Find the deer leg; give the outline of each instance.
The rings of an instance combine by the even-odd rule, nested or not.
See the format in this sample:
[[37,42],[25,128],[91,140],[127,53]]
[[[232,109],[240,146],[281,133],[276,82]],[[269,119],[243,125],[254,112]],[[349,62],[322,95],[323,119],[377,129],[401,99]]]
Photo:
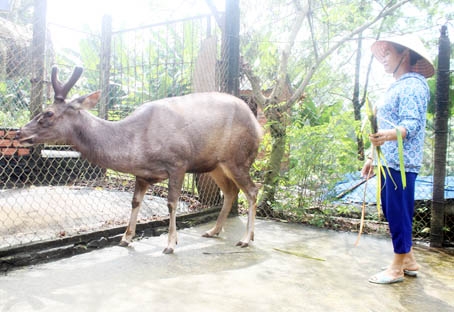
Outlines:
[[247,189],[243,189],[248,201],[248,215],[247,228],[246,232],[241,240],[237,244],[237,246],[246,247],[248,246],[249,242],[254,240],[255,221],[256,213],[256,205],[257,189],[251,180],[252,186],[250,184]]
[[248,215],[247,228],[246,232],[243,237],[236,245],[239,246],[244,247],[248,247],[249,243],[249,242],[254,240],[255,219],[256,213],[256,194],[255,196],[251,195],[248,199]]
[[230,166],[229,169],[224,169],[230,171],[229,177],[230,175],[238,187],[242,190],[246,197],[248,201],[248,218],[246,232],[242,238],[237,244],[237,246],[248,247],[250,241],[254,241],[254,229],[256,213],[256,201],[257,197],[258,189],[252,180],[249,174],[249,168],[245,166],[240,167],[236,166]]
[[184,177],[184,171],[170,175],[169,180],[168,189],[169,187],[168,194],[169,224],[168,241],[168,245],[163,251],[164,254],[171,254],[174,252],[177,242],[176,214],[176,209],[178,204],[178,200],[180,195]]
[[224,196],[223,205],[216,222],[215,226],[206,232],[201,236],[206,237],[213,237],[218,235],[222,229],[225,222],[231,210],[233,202],[237,196],[239,192],[238,187],[234,183],[234,182],[227,177],[220,168],[210,173],[211,176],[222,191]]
[[149,185],[148,183],[140,179],[136,178],[134,193],[132,201],[132,208],[129,222],[126,230],[120,242],[120,246],[127,246],[131,243],[133,238],[135,235],[137,218],[141,205],[144,196]]

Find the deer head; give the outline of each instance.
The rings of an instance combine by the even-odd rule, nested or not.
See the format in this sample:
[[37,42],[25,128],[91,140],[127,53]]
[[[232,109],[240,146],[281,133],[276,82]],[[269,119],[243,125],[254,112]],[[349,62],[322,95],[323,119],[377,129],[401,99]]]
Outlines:
[[56,66],[52,67],[51,80],[54,91],[54,100],[53,104],[49,106],[41,113],[36,116],[27,124],[20,129],[16,135],[21,144],[26,145],[41,143],[58,143],[67,144],[73,131],[73,127],[76,121],[79,110],[93,108],[99,100],[100,93],[99,91],[67,101],[66,98],[69,92],[80,77],[83,71],[82,67],[76,67],[68,81],[63,84],[57,78],[58,70]]

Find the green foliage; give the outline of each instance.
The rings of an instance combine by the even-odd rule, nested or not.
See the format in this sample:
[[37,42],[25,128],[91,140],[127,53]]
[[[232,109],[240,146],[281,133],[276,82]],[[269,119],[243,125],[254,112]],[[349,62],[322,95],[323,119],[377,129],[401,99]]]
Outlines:
[[275,68],[278,66],[279,56],[278,46],[271,38],[271,33],[267,32],[262,33],[249,33],[244,35],[244,39],[242,42],[243,57],[245,61],[249,63],[256,74],[261,77],[265,89],[271,87],[273,82],[276,80],[276,72]]
[[30,112],[27,110],[23,110],[19,111],[0,111],[0,127],[5,128],[18,128],[23,125],[27,123],[30,119]]
[[320,2],[320,7],[323,11],[322,20],[325,25],[330,25],[334,32],[340,32],[347,31],[356,25],[364,23],[368,17],[368,13],[371,11],[371,3],[367,1],[356,2],[354,1],[348,1],[350,2],[345,2],[341,5],[336,4],[332,3],[326,3]]
[[[171,96],[186,94],[191,91],[192,69],[193,63],[200,44],[200,34],[205,30],[201,23],[189,21],[182,23],[164,25],[148,29],[142,29],[114,34],[112,41],[111,73],[108,100],[109,120],[119,120],[130,114],[136,107],[148,101]],[[65,49],[57,54],[57,63],[64,64],[61,71],[63,75],[77,64],[82,63],[85,69],[84,74],[71,92],[71,94],[92,92],[99,89],[99,70],[100,58],[99,54],[101,43],[98,36],[88,36],[80,40],[78,50]]]
[[83,64],[84,72],[80,79],[69,92],[68,99],[77,94],[80,95],[95,91],[99,89],[99,67],[100,59],[99,55],[100,47],[100,43],[97,37],[92,37],[88,36],[78,41],[79,49],[75,50],[66,48],[61,50],[56,56],[56,63],[59,67],[59,75],[61,81],[70,76],[75,66]]
[[122,116],[126,115],[139,105],[147,101],[189,93],[191,89],[192,71],[193,60],[199,48],[199,42],[194,35],[203,31],[198,23],[184,22],[182,26],[170,25],[128,33],[120,33],[114,37],[113,46],[111,89],[109,108],[116,110]]
[[[84,77],[88,77],[87,74],[90,75],[90,72],[93,72],[92,77],[97,74],[95,70],[99,68],[100,58],[101,44],[97,37],[88,37],[79,42],[80,55],[80,59],[84,65],[84,66],[89,73],[85,72]],[[87,79],[90,85],[93,85],[94,81],[88,78]]]
[[266,172],[267,165],[271,150],[271,145],[272,139],[270,134],[268,130],[263,135],[261,143],[259,147],[258,156],[253,164],[253,175],[255,178],[254,180],[263,182],[263,177],[265,170]]
[[29,121],[30,114],[28,110],[28,104],[29,92],[26,81],[22,78],[17,80],[12,80],[0,81],[0,126],[8,128],[18,128]]
[[354,127],[345,127],[346,124],[355,126],[358,122],[354,121],[351,112],[347,111],[343,112],[338,112],[332,116],[328,121],[322,124],[313,126],[307,125],[302,127],[298,126],[292,126],[289,131],[290,151],[289,169],[285,182],[288,185],[296,186],[299,191],[294,193],[289,203],[293,205],[296,210],[303,208],[307,198],[311,203],[315,200],[322,200],[328,189],[338,181],[343,178],[344,174],[358,170],[360,165],[357,160],[356,141],[356,137]]
[[[362,162],[357,161],[359,149],[365,148],[356,140],[361,136],[359,132],[359,122],[354,121],[351,105],[352,101],[357,42],[356,38],[346,39],[336,51],[330,51],[344,36],[361,25],[375,18],[379,12],[396,4],[398,2],[385,0],[372,3],[362,1],[344,2],[335,1],[321,2],[310,2],[311,7],[294,42],[287,42],[298,10],[295,6],[295,2],[251,0],[243,3],[243,25],[242,55],[261,83],[261,91],[267,91],[277,85],[277,74],[282,69],[280,60],[286,47],[293,45],[287,60],[284,74],[290,87],[290,93],[304,85],[304,101],[298,103],[290,109],[290,118],[285,119],[288,123],[283,123],[280,117],[268,121],[273,128],[278,124],[288,128],[282,132],[288,134],[288,152],[282,161],[280,175],[274,181],[277,186],[276,202],[270,203],[276,211],[290,209],[296,214],[300,208],[316,205],[317,200],[323,198],[322,194],[344,174],[356,171],[361,168]],[[431,2],[423,1],[413,1],[407,3],[382,20],[363,30],[363,50],[368,50],[371,42],[379,33],[381,36],[412,31],[424,31],[424,27],[437,24],[434,17],[443,15],[442,8],[449,8],[448,1]],[[359,95],[374,91],[381,97],[386,86],[378,84],[376,79],[368,79],[369,90],[363,90],[366,78],[362,69],[359,74]],[[274,159],[270,140],[265,140],[268,159]],[[370,57],[369,53],[364,53],[361,68],[366,69]],[[426,24],[421,23],[422,12],[429,12],[433,14],[425,20]],[[257,7],[261,7],[260,14],[252,14]],[[370,142],[366,139],[364,143],[368,149]],[[298,2],[302,8],[308,2]],[[271,168],[265,164],[260,165],[264,168]],[[330,52],[329,57],[323,54]],[[272,168],[278,167],[273,163]]]

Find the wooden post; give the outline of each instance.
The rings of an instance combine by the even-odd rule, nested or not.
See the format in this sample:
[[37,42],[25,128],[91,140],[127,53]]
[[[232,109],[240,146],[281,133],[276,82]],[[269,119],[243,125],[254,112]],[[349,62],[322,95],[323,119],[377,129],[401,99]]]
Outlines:
[[31,119],[42,111],[43,98],[44,76],[45,46],[46,38],[46,22],[47,0],[35,0],[34,3],[33,28],[31,63],[31,76],[32,74],[31,83],[30,114]]
[[435,129],[434,160],[433,197],[431,212],[430,243],[431,247],[442,247],[443,243],[443,235],[445,202],[444,191],[445,187],[446,165],[447,142],[449,125],[448,126],[449,116],[449,97],[450,75],[450,43],[446,26],[442,26],[439,41],[439,50],[437,76],[437,83],[435,113],[435,121],[434,125]]
[[102,33],[101,44],[100,67],[100,78],[101,98],[98,107],[98,111],[99,117],[108,120],[108,104],[110,100],[110,90],[109,86],[110,74],[111,43],[112,37],[112,18],[108,15],[104,15],[102,21]]
[[239,45],[240,17],[239,0],[226,0],[226,6],[225,27],[224,36],[226,53],[227,71],[226,92],[239,97]]
[[[30,119],[32,119],[37,115],[42,112],[42,110],[44,99],[45,51],[46,47],[46,32],[47,34],[46,26],[47,0],[34,0],[33,32],[31,51],[31,78],[30,103],[29,107],[30,115]],[[42,144],[35,146],[31,149],[32,160],[39,161],[41,156]],[[33,181],[34,177],[30,175],[30,180]]]
[[[222,59],[220,63],[224,66],[221,70],[225,71],[220,73],[221,81],[221,91],[240,97],[239,86],[239,45],[240,17],[239,0],[226,0],[226,7],[225,18],[223,26],[223,37],[221,49],[221,55]],[[230,216],[238,215],[238,196],[234,201]]]

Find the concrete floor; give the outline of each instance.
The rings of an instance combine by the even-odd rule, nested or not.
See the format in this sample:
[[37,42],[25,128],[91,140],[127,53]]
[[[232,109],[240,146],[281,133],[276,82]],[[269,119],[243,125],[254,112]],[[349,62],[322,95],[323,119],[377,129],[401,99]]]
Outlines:
[[213,225],[207,224],[179,231],[179,244],[174,255],[163,255],[162,251],[166,244],[166,236],[148,238],[136,241],[129,248],[115,247],[102,249],[70,258],[13,271],[0,277],[0,311],[199,311],[423,311],[454,311],[454,257],[443,252],[422,247],[415,248],[416,255],[422,268],[417,278],[406,277],[403,283],[388,285],[369,284],[367,279],[393,258],[390,239],[363,235],[358,247],[354,247],[356,234],[322,230],[302,225],[280,223],[257,219],[255,235],[256,240],[250,248],[242,249],[234,246],[245,230],[246,220],[243,216],[229,219],[225,231],[216,239],[201,238],[201,234]]

